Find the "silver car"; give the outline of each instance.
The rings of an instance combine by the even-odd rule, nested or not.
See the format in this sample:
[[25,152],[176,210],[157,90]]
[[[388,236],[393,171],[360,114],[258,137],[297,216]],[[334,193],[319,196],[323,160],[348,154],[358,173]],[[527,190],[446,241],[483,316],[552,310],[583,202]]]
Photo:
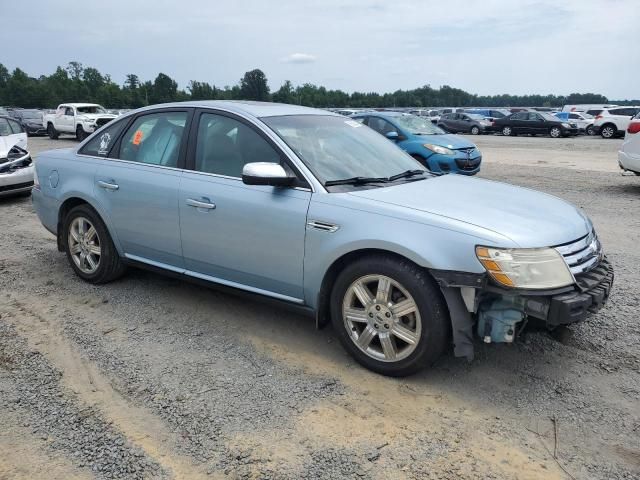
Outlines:
[[434,362],[452,344],[455,355],[472,357],[475,334],[486,342],[512,342],[529,319],[544,323],[549,329],[581,320],[606,302],[614,276],[589,218],[580,210],[559,198],[497,182],[454,175],[435,176],[391,142],[355,120],[325,111],[280,104],[232,101],[198,101],[154,106],[132,112],[109,123],[75,149],[47,151],[38,157],[33,203],[42,223],[54,236],[78,276],[91,283],[104,283],[121,276],[128,265],[154,269],[275,299],[313,315],[319,327],[331,322],[344,347],[364,366],[385,375],[404,376]]

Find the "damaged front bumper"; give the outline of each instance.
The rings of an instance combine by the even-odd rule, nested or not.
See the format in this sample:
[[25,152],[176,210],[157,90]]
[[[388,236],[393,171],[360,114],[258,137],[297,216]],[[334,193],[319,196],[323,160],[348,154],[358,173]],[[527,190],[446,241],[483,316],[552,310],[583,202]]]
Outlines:
[[507,289],[496,285],[484,274],[470,274],[461,272],[439,271],[431,271],[441,288],[449,308],[453,331],[453,337],[456,356],[463,356],[473,359],[473,340],[474,330],[486,342],[512,342],[530,319],[542,321],[550,331],[559,326],[577,323],[585,320],[589,314],[597,311],[606,303],[612,288],[614,277],[613,267],[604,255],[601,261],[589,271],[575,275],[575,284],[564,288],[544,291],[532,290]]

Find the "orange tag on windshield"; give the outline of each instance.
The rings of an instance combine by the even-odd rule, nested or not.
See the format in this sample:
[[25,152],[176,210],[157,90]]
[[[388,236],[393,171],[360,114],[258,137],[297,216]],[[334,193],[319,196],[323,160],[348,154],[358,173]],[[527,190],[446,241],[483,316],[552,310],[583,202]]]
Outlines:
[[138,145],[141,143],[143,136],[143,132],[140,130],[139,130],[135,132],[133,140],[133,145]]

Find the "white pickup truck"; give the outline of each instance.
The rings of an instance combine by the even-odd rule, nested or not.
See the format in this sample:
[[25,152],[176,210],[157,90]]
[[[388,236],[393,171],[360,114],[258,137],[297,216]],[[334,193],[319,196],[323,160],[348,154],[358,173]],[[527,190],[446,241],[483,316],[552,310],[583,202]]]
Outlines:
[[76,138],[81,141],[100,127],[117,117],[116,115],[109,114],[105,108],[97,104],[83,103],[67,103],[60,104],[54,113],[44,115],[43,121],[43,125],[46,129],[48,134],[51,139],[57,139],[60,133],[75,134]]

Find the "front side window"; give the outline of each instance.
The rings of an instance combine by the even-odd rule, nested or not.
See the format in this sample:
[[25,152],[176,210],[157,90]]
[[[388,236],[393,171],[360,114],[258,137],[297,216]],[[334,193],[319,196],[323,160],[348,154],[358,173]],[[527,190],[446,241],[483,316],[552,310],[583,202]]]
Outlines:
[[393,132],[397,130],[391,123],[381,118],[377,117],[369,117],[368,126],[383,135],[385,135],[390,132]]
[[[292,149],[322,183],[354,177],[390,177],[409,170],[424,170],[420,163],[395,145],[374,131],[352,120],[335,116],[313,115],[292,115],[286,116],[267,117],[260,119],[267,125]],[[375,118],[371,117],[369,122]]]
[[195,171],[240,178],[245,164],[257,162],[281,163],[280,154],[259,134],[255,130],[234,118],[212,113],[203,113],[200,117],[195,155]]
[[127,121],[117,121],[119,122],[114,122],[87,142],[79,152],[81,154],[95,156],[106,157],[116,141],[121,131],[126,125]]
[[118,159],[168,167],[177,167],[181,142],[183,137],[188,114],[187,112],[162,112],[139,116],[125,133],[121,142]]

